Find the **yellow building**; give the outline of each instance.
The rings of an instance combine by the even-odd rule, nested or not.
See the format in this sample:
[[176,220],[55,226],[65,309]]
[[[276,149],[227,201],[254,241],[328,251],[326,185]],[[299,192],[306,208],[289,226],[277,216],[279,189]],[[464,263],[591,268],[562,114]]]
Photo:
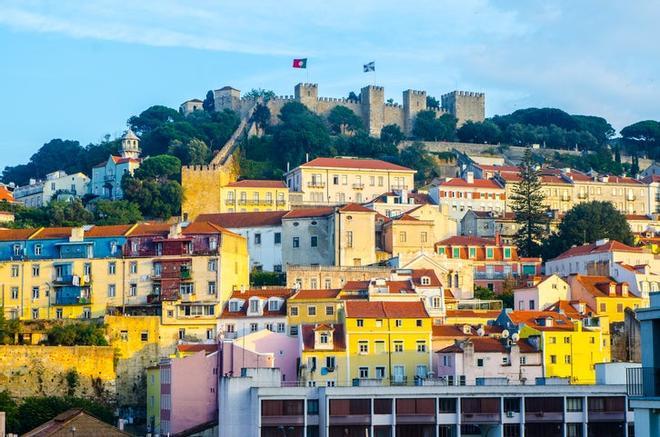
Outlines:
[[158,365],[151,366],[146,369],[147,387],[147,396],[146,413],[148,432],[152,432],[157,429],[160,429],[160,400],[161,398],[160,393],[161,389],[160,378],[160,369]]
[[597,276],[572,274],[567,279],[571,289],[571,298],[574,299],[584,301],[589,307],[594,309],[596,314],[600,316],[608,316],[610,323],[620,322],[624,321],[625,308],[629,308],[635,310],[643,306],[643,299],[630,293],[628,283],[624,282],[618,283],[612,278],[605,276]]
[[376,254],[376,241],[375,222],[376,212],[361,205],[354,203],[346,205],[335,212],[335,245],[335,265],[340,266],[363,266],[377,263]]
[[408,214],[404,214],[397,218],[388,220],[383,223],[383,240],[382,245],[383,249],[394,257],[411,255],[419,252],[434,253],[434,240],[435,230],[434,221],[430,220],[421,220]]
[[309,290],[299,290],[287,300],[287,314],[289,329],[291,335],[297,335],[299,330],[299,325],[333,324],[339,322],[342,301],[338,298],[340,291],[339,289],[313,289]]
[[265,211],[288,210],[289,206],[288,198],[289,196],[289,189],[283,181],[275,180],[239,180],[241,181],[232,182],[220,188],[221,198],[220,213],[229,212],[252,212]]
[[336,205],[354,202],[359,203],[367,202],[386,192],[405,190],[410,190],[414,188],[414,175],[416,171],[402,166],[375,159],[361,159],[349,157],[339,157],[335,158],[316,158],[297,167],[285,174],[287,184],[291,191],[291,205]]
[[432,321],[421,301],[413,302],[394,302],[350,300],[345,302],[346,358],[346,366],[349,371],[346,376],[345,384],[357,379],[361,385],[362,381],[372,379],[387,381],[393,384],[412,384],[416,377],[426,378],[432,367]]
[[331,387],[339,383],[341,384],[348,380],[348,370],[344,330],[342,324],[327,324],[323,323],[314,325],[301,325],[300,377],[306,386],[326,386]]
[[595,384],[595,363],[611,362],[611,351],[609,339],[609,325],[603,321],[586,319],[582,320],[572,320],[566,315],[551,311],[514,311],[507,314],[512,323],[518,327],[520,338],[527,338],[538,347],[543,350],[544,364],[544,377],[568,378],[571,384]]

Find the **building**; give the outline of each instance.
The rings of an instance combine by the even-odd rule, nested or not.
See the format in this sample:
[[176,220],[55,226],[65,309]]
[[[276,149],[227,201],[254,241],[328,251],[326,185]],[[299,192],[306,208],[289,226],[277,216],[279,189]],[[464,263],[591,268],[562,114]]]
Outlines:
[[191,99],[186,101],[181,104],[179,108],[179,112],[185,116],[186,116],[196,111],[200,111],[204,110],[203,105],[203,101],[195,98],[196,99]]
[[88,185],[91,179],[79,172],[74,174],[68,175],[63,171],[56,171],[46,175],[45,180],[40,180],[30,179],[29,184],[17,187],[13,193],[15,200],[29,207],[41,207],[46,205],[52,200],[67,200],[84,196],[88,191]]
[[611,323],[624,322],[624,314],[626,307],[636,311],[640,307],[645,306],[641,297],[634,295],[629,292],[629,286],[627,282],[618,282],[607,276],[596,276],[576,274],[572,274],[567,277],[567,281],[570,287],[572,299],[584,301],[589,307],[594,309],[596,314],[600,316],[607,316]]
[[641,325],[641,343],[648,346],[642,348],[642,368],[627,370],[627,392],[630,399],[630,407],[635,411],[635,421],[636,435],[646,435],[651,436],[660,434],[660,360],[657,345],[660,340],[660,293],[655,292],[650,295],[650,308],[639,309],[636,313]]
[[431,334],[432,330],[432,320],[421,301],[402,302],[347,300],[345,304],[345,316],[346,348],[348,376],[344,384],[363,384],[375,379],[378,383],[403,384],[427,377],[432,368]]
[[337,289],[300,289],[294,295],[289,298],[287,303],[288,313],[289,333],[293,336],[299,335],[299,326],[304,325],[333,324],[339,323],[340,317],[340,310],[343,309],[343,303],[339,296],[341,290]]
[[289,209],[289,190],[287,186],[283,181],[275,180],[249,180],[245,179],[230,183],[220,188],[220,196],[221,200],[220,209],[220,213],[243,212],[276,211],[285,211]]
[[125,174],[132,175],[141,163],[139,143],[139,139],[129,127],[121,140],[121,152],[120,156],[111,155],[106,161],[95,166],[92,170],[92,175],[90,183],[90,194],[104,199],[115,200],[122,199],[123,195],[121,184],[122,179]]
[[[636,247],[632,247],[617,241],[606,239],[602,239],[593,243],[575,247],[569,249],[553,259],[547,261],[545,267],[546,274],[556,273],[561,276],[566,276],[572,274],[610,276],[618,280],[627,279],[632,293],[647,300],[649,291],[660,290],[660,284],[653,273],[660,271],[660,262],[656,260],[652,252]],[[630,266],[635,270],[641,270],[642,274],[633,280],[624,270],[630,270],[622,266]],[[647,271],[644,266],[648,266],[648,274],[642,273]]]
[[642,235],[648,233],[654,234],[660,230],[660,216],[654,213],[654,214],[645,215],[633,214],[628,214],[625,216],[627,221],[630,226],[631,230],[634,234]]
[[458,340],[452,345],[436,351],[438,364],[436,374],[438,378],[447,378],[447,385],[501,385],[534,384],[537,379],[543,378],[542,354],[537,348],[526,340],[513,341],[509,339],[473,336],[465,340]]
[[[101,435],[111,437],[125,437],[131,435],[109,424],[98,419],[80,408],[72,408],[60,414],[32,430],[22,435],[32,437],[60,437],[72,435],[83,437],[91,437]],[[4,427],[0,431],[4,436]]]
[[385,277],[390,274],[391,268],[386,266],[327,266],[289,265],[287,269],[287,282],[286,286],[290,288],[295,287],[302,289],[340,289],[349,281],[364,281],[369,280],[375,277]]
[[290,211],[282,217],[282,232],[283,236],[282,253],[283,269],[286,270],[288,265],[335,265],[335,234],[334,207],[322,207],[320,208],[308,208]]
[[200,214],[196,220],[203,222],[209,222],[227,229],[246,238],[250,260],[250,271],[283,272],[282,247],[282,217],[289,211],[269,211],[267,212],[233,213],[213,214]]
[[526,277],[539,275],[541,271],[541,258],[519,258],[515,246],[503,244],[497,239],[490,239],[468,236],[455,236],[435,243],[435,252],[439,255],[451,259],[461,259],[470,262],[474,269],[474,285],[500,292],[503,290],[506,280],[515,280]]
[[382,194],[363,205],[374,210],[380,214],[389,217],[395,217],[407,212],[420,206],[432,202],[427,194],[405,190],[387,192]]
[[526,287],[514,289],[514,305],[516,310],[545,310],[559,300],[570,300],[572,297],[571,289],[568,283],[555,274],[546,277],[530,278]]
[[273,332],[288,333],[287,322],[287,298],[294,294],[292,289],[255,289],[234,291],[228,300],[218,322],[218,332],[223,334],[226,339],[240,338],[245,335],[265,329]]
[[[220,435],[261,436],[269,437],[315,435],[320,437],[365,436],[391,437],[396,436],[523,436],[624,436],[633,435],[635,414],[626,410],[627,400],[625,385],[595,385],[573,386],[563,385],[463,386],[429,385],[388,387],[384,386],[290,387],[281,384],[277,369],[247,369],[242,377],[223,377],[220,382],[219,411]],[[232,409],[223,409],[221,405],[231,405]],[[637,431],[635,435],[654,435]]]
[[[648,185],[648,194],[649,212],[653,214],[660,214],[660,174],[655,174],[649,175],[643,178],[642,182]],[[654,170],[657,172],[659,170]]]
[[505,188],[494,179],[475,179],[473,174],[470,171],[465,178],[448,178],[434,186],[428,191],[432,201],[441,206],[447,205],[450,217],[460,223],[466,212],[470,210],[487,211],[492,211],[498,213],[504,212],[507,199]]
[[337,157],[335,158],[317,158],[302,164],[285,174],[285,178],[291,194],[290,201],[292,206],[312,205],[316,206],[331,205],[340,205],[353,202],[362,203],[370,201],[386,192],[414,189],[414,175],[417,171],[396,164],[374,159],[363,159],[348,157]]
[[408,256],[419,253],[432,253],[434,242],[433,237],[435,236],[434,227],[434,222],[430,220],[421,220],[406,213],[398,217],[386,220],[382,226],[382,248],[393,257]]
[[[595,384],[595,363],[610,362],[609,325],[598,320],[589,319],[582,321],[572,320],[567,316],[558,312],[548,311],[519,311],[503,310],[494,324],[504,329],[509,337],[513,339],[515,334],[519,339],[525,339],[543,352],[543,358],[544,378],[565,378],[573,384]],[[506,336],[503,330],[502,335]]]
[[344,328],[342,324],[315,324],[313,325],[302,325],[299,334],[300,366],[299,371],[301,383],[309,387],[322,386],[333,387],[348,380],[348,374],[349,370],[346,349]]

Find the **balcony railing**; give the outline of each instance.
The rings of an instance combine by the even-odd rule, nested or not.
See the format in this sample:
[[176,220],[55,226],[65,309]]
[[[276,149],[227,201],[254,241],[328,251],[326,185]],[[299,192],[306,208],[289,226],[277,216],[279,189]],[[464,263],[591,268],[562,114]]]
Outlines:
[[408,186],[406,185],[391,185],[391,189],[394,190],[407,190],[408,188]]
[[507,272],[509,273],[501,272],[491,272],[493,273],[485,272],[475,272],[474,275],[474,279],[480,280],[491,279],[506,279],[510,277],[517,276],[512,272]]
[[636,368],[627,368],[627,394],[631,397],[660,397],[660,368],[646,367],[640,367]]
[[587,199],[588,197],[588,193],[584,192],[580,192],[577,194],[577,198],[580,199]]
[[286,201],[283,199],[280,199],[276,200],[276,205],[278,206],[282,206],[286,205]]
[[308,182],[307,186],[310,188],[324,188],[325,186],[325,182],[319,181],[310,181],[312,182]]
[[352,184],[353,189],[360,190],[362,190],[364,188],[364,184],[362,183],[356,183]]

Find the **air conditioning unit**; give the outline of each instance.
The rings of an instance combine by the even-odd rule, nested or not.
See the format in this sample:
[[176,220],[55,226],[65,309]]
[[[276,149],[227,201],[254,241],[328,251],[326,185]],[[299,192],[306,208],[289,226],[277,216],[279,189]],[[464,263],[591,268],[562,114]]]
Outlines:
[[507,411],[506,413],[506,417],[511,418],[512,418],[514,414],[513,411]]

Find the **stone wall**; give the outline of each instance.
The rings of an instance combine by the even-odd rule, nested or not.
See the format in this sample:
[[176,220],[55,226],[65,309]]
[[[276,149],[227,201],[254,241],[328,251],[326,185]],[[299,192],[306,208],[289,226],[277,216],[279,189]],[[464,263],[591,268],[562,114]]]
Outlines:
[[73,392],[75,396],[107,401],[115,399],[117,394],[116,388],[115,353],[113,347],[79,346],[0,346],[0,388],[7,389],[12,396],[19,398],[34,396],[64,396],[68,394],[70,387],[66,375],[74,369],[78,376],[78,385]]
[[237,173],[233,162],[233,158],[230,157],[231,165],[218,166],[214,165],[206,165],[182,166],[182,185],[184,192],[184,196],[182,204],[182,216],[188,220],[193,220],[201,213],[216,213],[220,212],[221,193],[220,188],[237,179]]

